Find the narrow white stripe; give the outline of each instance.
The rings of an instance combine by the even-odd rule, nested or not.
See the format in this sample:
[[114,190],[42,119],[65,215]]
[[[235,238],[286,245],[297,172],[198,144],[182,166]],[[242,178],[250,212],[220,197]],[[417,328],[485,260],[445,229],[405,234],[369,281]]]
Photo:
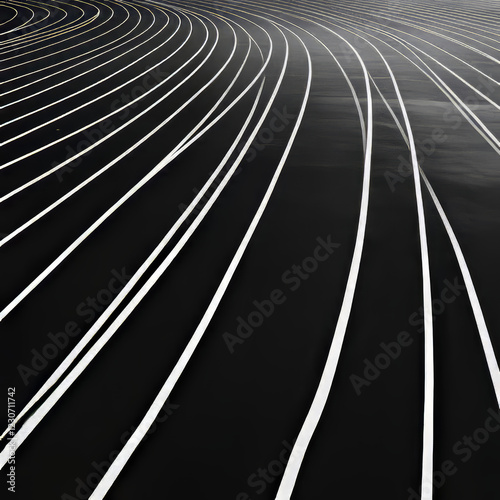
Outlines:
[[[131,313],[160,277],[177,255],[194,232],[215,202],[248,150],[258,133],[266,116],[271,108],[284,76],[287,60],[286,56],[282,72],[264,112],[249,139],[228,173],[218,186],[214,193],[180,240],[155,272],[111,325],[47,399],[30,417],[17,433],[10,444],[18,448],[83,371]],[[9,444],[0,452],[0,469],[6,464],[9,454]],[[126,284],[127,294],[132,286]],[[228,159],[228,154],[223,161],[222,167]],[[191,205],[191,210],[196,206],[194,202]],[[272,41],[269,56],[272,54]]]
[[207,328],[224,294],[254,232],[265,210],[288,156],[303,118],[309,96],[312,74],[311,59],[306,47],[300,39],[307,54],[309,71],[306,91],[299,115],[293,131],[283,156],[276,170],[272,180],[258,210],[229,267],[215,295],[212,300],[194,334],[155,400],[138,427],[124,447],[90,497],[90,500],[102,500],[124,467],[147,432],[164,405],[176,383],[184,370]]
[[367,95],[367,144],[364,163],[363,182],[361,203],[358,227],[355,246],[345,293],[341,309],[326,363],[312,404],[295,443],[276,496],[276,500],[289,500],[293,490],[307,449],[325,407],[337,367],[351,311],[360,265],[363,248],[366,226],[368,209],[373,133],[373,107],[368,72],[362,59],[354,47],[342,36],[329,30],[347,43],[358,59],[363,70]]
[[[16,417],[14,425],[23,418],[26,413],[34,406],[60,378],[113,313],[161,252],[188,217],[192,211],[205,195],[233,153],[240,141],[253,115],[262,91],[262,85],[256,98],[253,106],[244,124],[235,140],[218,167],[210,177],[198,194],[179,218],[148,258],[134,274],[127,284],[87,332],[36,394]],[[229,89],[225,93],[214,107],[214,109],[221,103]],[[1,441],[10,429],[6,429],[0,438]],[[174,157],[181,153],[179,149],[174,156]],[[210,111],[207,117],[211,115]]]

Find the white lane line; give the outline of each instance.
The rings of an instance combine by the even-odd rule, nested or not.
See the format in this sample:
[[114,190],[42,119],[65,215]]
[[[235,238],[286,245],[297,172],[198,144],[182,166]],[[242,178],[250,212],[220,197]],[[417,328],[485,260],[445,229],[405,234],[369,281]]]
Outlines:
[[[453,19],[449,16],[444,16],[439,12],[440,18],[437,16],[434,18],[433,14],[438,13],[437,9],[431,9],[427,4],[427,10],[424,15],[419,15],[414,8],[416,4],[413,4],[413,9],[406,16],[421,26],[422,21],[426,25],[430,25],[431,22],[439,25],[432,27],[439,29],[444,26],[466,32],[466,33],[486,39],[498,44],[499,40],[478,32],[466,29],[466,27],[473,28],[483,33],[488,33],[498,37],[499,34],[484,29],[484,26],[480,28],[459,18]],[[461,33],[451,32],[461,36]],[[401,8],[397,14],[401,15]],[[479,41],[475,38],[471,37],[474,41]],[[453,24],[449,24],[447,21],[451,22]]]
[[[23,28],[23,32],[29,27],[36,27],[37,24],[42,23],[51,17],[51,11],[41,6],[44,5],[54,7],[56,12],[58,10],[64,14],[60,19],[54,20],[45,26],[39,27],[23,34],[14,37],[4,41],[0,42],[0,54],[4,54],[12,51],[13,50],[23,50],[33,42],[34,44],[38,40],[60,29],[65,29],[71,25],[76,23],[83,17],[84,13],[83,9],[78,9],[82,12],[79,18],[56,27],[56,25],[62,23],[69,15],[68,11],[58,6],[54,6],[44,3],[40,3],[37,7],[47,11],[48,15]],[[72,6],[62,1],[60,5],[65,5]]]
[[[361,37],[375,49],[383,61],[391,77],[402,110],[405,123],[410,139],[418,216],[423,279],[425,354],[425,383],[422,476],[422,500],[432,499],[432,487],[429,492],[428,484],[432,485],[433,462],[434,382],[434,358],[431,285],[425,218],[418,166],[414,141],[410,123],[396,80],[388,63],[378,49],[365,39]],[[350,290],[351,295],[347,312],[344,315],[345,296],[332,344],[332,348],[337,341],[338,345],[333,354],[331,349],[318,389],[306,419],[294,447],[275,500],[287,500],[291,497],[303,458],[326,403],[334,377],[350,313],[357,276],[357,271],[354,283],[350,283],[352,274],[349,275],[346,297]],[[368,183],[364,182],[366,189],[366,198],[368,202],[369,178]],[[365,71],[365,76],[368,93],[370,84]],[[361,252],[359,252],[358,270],[361,257]],[[357,239],[355,250],[357,250],[359,239]],[[341,320],[342,315],[344,320],[342,325]],[[338,332],[340,323],[342,328]]]
[[[226,164],[230,157],[234,152],[249,124],[253,117],[262,92],[262,84],[257,94],[252,108],[232,145],[217,168],[194,199],[150,255],[127,283],[117,296],[63,361],[35,395],[18,415],[12,425],[16,425],[26,414],[57,382],[81,353],[95,335],[123,301],[137,283],[170,241],[205,195]],[[9,426],[0,437],[0,441],[5,437],[10,428]],[[228,90],[214,107],[214,110],[227,94]]]
[[[107,74],[104,78],[95,81],[91,84],[59,99],[51,102],[44,106],[38,107],[22,115],[19,115],[8,121],[0,124],[0,128],[6,126],[47,109],[78,95],[99,85],[135,65],[140,61],[147,57],[153,52],[159,49],[154,49],[149,52],[141,55],[131,62],[112,73]],[[8,106],[12,105],[25,100],[36,96],[60,86],[109,64],[114,61],[137,49],[141,46],[157,36],[169,26],[169,19],[165,22],[159,31],[147,39],[124,52],[90,69],[71,78],[35,93],[31,93],[28,97],[9,103]],[[145,31],[149,31],[157,22],[156,18],[153,13],[153,18],[150,24]],[[141,23],[141,14],[133,30]],[[129,43],[143,33],[141,33],[124,43]],[[125,82],[120,88],[126,85],[129,82]]]
[[[477,68],[463,59],[439,46],[434,44],[431,42],[411,33],[396,29],[395,27],[391,26],[390,29],[403,35],[410,36],[424,43],[429,45],[451,57],[465,65],[485,78],[491,81],[496,85],[500,85],[500,82],[495,79],[486,73]],[[363,22],[362,18],[357,17],[350,14],[346,14],[357,19],[361,19],[358,21],[354,21],[346,18],[342,16],[337,16],[337,19],[341,19],[345,20],[350,23],[355,23],[362,28],[366,28],[367,24],[365,19]],[[383,28],[389,28],[383,24],[375,21],[371,21],[372,23],[382,27]]]
[[[153,403],[139,425],[125,445],[89,498],[89,500],[102,500],[112,486],[139,444],[148,431],[183,372],[202,338],[222,299],[264,212],[272,194],[292,147],[301,124],[309,97],[312,77],[312,65],[310,56],[306,46],[299,38],[306,52],[308,63],[308,81],[298,118],[284,153],[263,199],[247,231],[203,317],[189,342]],[[287,45],[287,59],[288,57],[288,43]]]
[[[432,477],[433,431],[433,381],[434,377],[433,358],[432,325],[432,314],[428,312],[432,310],[432,303],[430,291],[430,273],[428,269],[428,258],[425,231],[425,220],[423,216],[423,204],[421,196],[420,179],[418,173],[415,153],[413,157],[414,172],[416,191],[420,206],[419,213],[419,232],[425,239],[421,244],[426,246],[422,250],[422,267],[427,269],[427,273],[424,268],[424,276],[428,276],[424,281],[424,293],[428,299],[423,301],[427,304],[427,316],[429,320],[426,324],[427,329],[425,357],[426,361],[426,396],[424,406],[424,443],[422,484],[423,498],[432,498]],[[474,289],[471,294],[477,298],[471,300],[475,303],[477,322],[482,325],[480,329],[483,344],[493,381],[499,380],[500,375],[497,362],[494,353],[477,297]],[[392,72],[388,67],[401,104],[404,106]],[[409,121],[405,110],[403,114],[409,128]],[[370,43],[377,51],[382,56],[378,50]],[[399,122],[398,127],[402,130]],[[391,113],[395,116],[391,109]],[[385,60],[384,63],[388,66]]]
[[[454,249],[469,295],[488,366],[498,404],[500,400],[500,372],[497,360],[475,288],[467,265],[457,239],[442,207],[423,171],[418,168],[436,206]],[[432,451],[430,447],[433,431],[432,415],[430,407],[424,416],[424,449],[422,483],[422,499],[432,499],[433,472],[432,467]],[[414,146],[413,137],[411,133],[407,136],[403,132],[398,120],[385,99],[384,100],[390,111],[412,152],[412,160],[414,167],[414,176],[416,172],[416,156],[413,152]],[[430,388],[430,374],[426,364],[426,381],[425,385],[426,401],[431,402],[431,394],[427,395]],[[431,353],[426,350],[426,358],[430,363]],[[406,122],[407,115],[404,109],[403,114]],[[432,302],[429,309],[432,316]],[[412,130],[407,128],[408,132]]]
[[[486,139],[487,135],[487,142],[497,150],[500,148],[500,141],[476,114],[471,110],[469,105],[462,101],[454,91],[435,73],[425,61],[408,46],[409,42],[405,41],[398,36],[388,34],[391,38],[395,39],[416,57],[428,70],[433,76],[430,75],[417,64],[405,56],[410,61],[423,73],[438,86],[441,90],[446,89],[445,95],[454,97],[451,101],[459,110],[463,109],[477,124],[475,127],[478,132]],[[483,130],[481,131],[478,130],[478,127]]]
[[19,12],[13,5],[9,5],[2,3],[1,5],[3,8],[10,9],[14,11],[13,17],[11,18],[5,19],[4,21],[0,22],[0,26],[2,26],[8,23],[13,21],[18,17],[20,17],[20,13]]
[[[0,42],[0,48],[11,46],[16,46],[21,44],[25,41],[59,29],[61,27],[54,27],[58,24],[62,23],[69,15],[69,11],[60,6],[66,6],[80,11],[81,15],[72,21],[67,20],[63,26],[67,26],[78,22],[85,14],[84,10],[81,7],[67,3],[68,2],[58,1],[59,5],[54,5],[41,2],[37,3],[37,7],[41,8],[48,11],[48,16],[34,22],[24,27],[24,29],[34,27],[36,28],[26,33]],[[38,27],[36,25],[45,21],[51,17],[56,17],[54,13],[59,11],[62,13],[63,16],[44,26]],[[16,2],[17,6],[23,2]],[[46,10],[43,6],[50,7]]]
[[[333,59],[340,70],[349,87],[355,103],[359,118],[364,152],[366,151],[366,129],[365,122],[359,98],[351,81],[344,69],[336,57],[326,44],[324,43],[311,32],[289,21],[285,21],[289,24],[303,31],[313,38],[322,46],[323,46],[328,53]],[[241,12],[246,12],[236,8],[232,5],[230,9]],[[268,14],[282,21],[284,21],[283,19],[272,14]],[[197,0],[197,3],[201,3],[204,4],[203,0]],[[274,11],[275,9],[267,9],[266,14],[270,10]],[[218,5],[226,5],[219,2]],[[246,2],[247,8],[250,2]],[[263,4],[265,2],[260,2],[259,6]],[[213,5],[216,2],[212,2]]]
[[[418,69],[443,92],[455,107],[496,152],[500,154],[500,142],[479,118],[439,77],[412,49],[407,46],[405,41],[395,35],[393,35],[378,28],[367,26],[362,28],[372,30],[377,32],[381,32],[387,36],[395,40],[422,62],[422,63],[434,76],[431,75],[403,53],[398,50],[392,45],[377,37],[364,31],[364,34],[382,43],[406,59]],[[326,20],[322,21],[358,36],[358,33],[350,30],[344,26],[341,26]],[[360,30],[359,27],[354,26],[351,21],[346,23],[355,29]]]
[[[166,78],[153,87],[142,94],[125,105],[115,109],[110,113],[97,119],[62,137],[6,163],[0,165],[0,169],[6,168],[20,161],[40,152],[73,136],[105,120],[131,106],[143,99],[148,95],[159,88],[179,73],[199,55],[207,44],[209,39],[209,33],[205,24],[199,19],[206,31],[206,36],[201,47],[188,59],[179,67]],[[3,146],[14,141],[53,122],[65,117],[96,102],[105,97],[114,93],[125,85],[130,83],[145,75],[170,59],[182,49],[192,36],[193,29],[191,21],[188,19],[190,27],[189,32],[187,37],[179,47],[162,60],[146,70],[130,79],[125,83],[59,116],[7,140],[2,143]],[[143,112],[100,140],[102,141],[106,140],[141,116]],[[82,155],[100,143],[98,140],[91,146],[82,151],[68,160],[72,160]],[[148,108],[149,110],[163,100],[173,92],[171,89],[167,94],[163,96],[153,105]],[[170,37],[152,51],[156,50],[170,41],[172,37]],[[62,167],[64,161],[56,169]],[[174,89],[180,88],[178,84]],[[50,172],[54,172],[53,168]]]
[[[0,198],[0,203],[60,169],[69,164],[79,157],[89,153],[92,150],[124,129],[143,116],[166,99],[192,77],[195,72],[198,71],[206,60],[206,58],[199,67],[180,83],[157,100],[151,105],[123,124],[108,134],[81,151],[63,161],[37,177],[8,193]],[[6,168],[18,162],[42,151],[77,134],[127,108],[131,106],[159,88],[179,73],[200,54],[209,41],[209,33],[205,24],[199,19],[206,31],[206,36],[202,46],[184,63],[166,78],[150,89],[125,105],[112,111],[111,113],[61,138],[5,164],[0,165],[0,169]],[[186,45],[191,37],[193,32],[193,25],[188,17],[189,32],[181,45],[164,59],[147,70],[142,75],[146,74],[159,66],[172,57]],[[160,44],[160,47],[168,43],[178,31],[180,27],[179,25],[175,32],[165,41]],[[134,81],[137,77],[131,80]]]
[[[174,112],[170,115],[161,123],[122,153],[110,162],[63,196],[3,238],[0,242],[0,247],[7,243],[17,236],[26,229],[46,215],[51,211],[112,167],[142,144],[148,140],[174,118],[209,87],[224,70],[230,62],[229,58],[224,65],[211,80],[185,102]],[[188,142],[188,141],[204,123],[208,120],[215,110],[226,96],[235,83],[242,71],[248,57],[248,53],[244,61],[230,85],[216,104],[205,116],[200,122],[168,155],[172,161],[205,133],[221,119],[250,89],[250,86],[236,99],[193,140]],[[254,82],[258,79],[254,78]]]
[[[95,222],[49,266],[12,301],[0,312],[0,321],[2,320],[52,272],[60,263],[105,220],[122,204],[136,192],[164,167],[159,165],[152,170],[138,183],[122,197]],[[200,67],[209,59],[219,40],[219,34],[217,30],[216,40],[209,53],[196,69],[182,82],[177,85],[182,85],[184,81],[188,79],[199,70]],[[207,36],[206,40],[208,40],[208,29]],[[174,87],[171,92],[175,91]]]
[[[500,106],[488,96],[483,93],[451,69],[429,54],[408,41],[405,39],[405,43],[421,53],[433,61],[460,81],[478,95],[489,103],[498,110],[500,110]],[[473,70],[492,81],[495,85],[499,85],[499,82],[485,73],[480,71],[472,65],[454,55],[435,45],[427,41],[410,34],[405,33],[392,27],[391,30],[407,35],[412,36],[422,41],[431,45],[445,53],[453,57]],[[345,21],[352,25],[352,21],[347,20]],[[355,24],[359,25],[362,24],[358,22]],[[362,27],[357,29],[363,29],[363,25]]]
[[438,211],[449,237],[459,264],[464,281],[475,318],[487,363],[494,389],[498,406],[500,407],[500,371],[498,361],[491,341],[491,337],[489,333],[479,300],[472,278],[463,253],[449,221],[430,183],[422,170],[421,171],[422,177]]
[[[64,59],[36,70],[30,71],[3,81],[2,84],[9,83],[19,80],[38,73],[47,71],[58,66],[64,65],[71,61],[82,58],[92,53],[97,52],[94,56],[80,61],[70,66],[67,66],[60,70],[46,75],[40,78],[27,83],[23,85],[17,85],[14,89],[1,93],[0,96],[8,95],[9,94],[28,87],[47,79],[54,77],[100,56],[123,45],[123,43],[104,51],[101,50],[112,45],[124,37],[120,37],[111,40],[111,41],[86,52],[79,53],[78,55]],[[109,30],[107,34],[122,26],[127,21],[125,20],[115,27]],[[130,14],[127,10],[127,19]],[[157,7],[158,10],[163,11],[163,9]],[[127,3],[124,5],[133,5],[128,3]],[[125,37],[128,33],[124,35]]]
[[[397,15],[407,10],[407,16],[416,19],[420,18],[426,24],[433,23],[438,24],[438,28],[442,24],[447,26],[446,22],[459,23],[458,26],[451,26],[457,29],[463,29],[463,25],[480,31],[498,36],[498,33],[484,29],[484,19],[489,27],[494,26],[492,15],[486,16],[482,14],[478,8],[478,2],[475,2],[474,9],[465,10],[454,4],[452,10],[444,7],[435,3],[413,1],[409,7],[403,4],[398,2],[398,5],[388,5],[381,2],[376,2],[381,6],[387,10],[397,11]],[[424,13],[420,16],[416,12]]]
[[340,35],[327,28],[331,32],[343,40],[351,49],[361,64],[365,81],[367,96],[367,145],[364,163],[362,195],[356,241],[345,292],[341,309],[326,363],[313,401],[295,443],[276,496],[276,500],[288,500],[291,496],[307,449],[326,405],[337,367],[352,307],[363,249],[368,211],[373,133],[373,106],[368,71],[361,57],[354,47],[344,38]]
[[[111,10],[111,15],[100,23],[89,29],[79,32],[72,36],[68,37],[61,41],[41,47],[37,49],[19,54],[6,58],[0,60],[0,62],[8,61],[34,53],[68,41],[68,40],[85,35],[97,29],[102,28],[105,24],[109,23],[114,16],[114,10],[107,6],[106,7]],[[0,71],[9,71],[16,68],[56,55],[89,42],[99,37],[95,37],[94,39],[85,40],[77,44],[58,51],[48,53],[48,54],[20,63],[9,66],[5,68],[1,68]],[[93,5],[98,11],[95,15],[75,26],[62,30],[60,34],[64,35],[73,31],[78,31],[83,28],[95,24],[101,16],[100,9]],[[59,36],[55,34],[48,37],[50,39]],[[103,4],[94,0],[95,3]]]
[[[246,123],[222,162],[189,206],[149,257],[131,279],[125,287],[71,352],[24,409],[19,413],[14,426],[33,406],[57,381],[65,372],[88,343],[114,311],[168,243],[174,234],[182,225],[189,215],[206,193],[236,148],[253,115],[262,91],[262,85],[255,100],[254,107],[248,117]],[[235,100],[223,113],[188,143],[181,148],[177,147],[176,155],[171,154],[171,159],[188,147],[200,137],[235,105]],[[257,76],[240,95],[237,100],[238,101],[257,83],[270,61],[272,53],[272,41],[267,33],[271,46],[267,60]],[[207,116],[211,115],[229,92],[231,85],[226,91]],[[260,125],[255,128],[252,140],[256,137]],[[228,172],[228,180],[234,171],[239,161],[233,169]],[[200,124],[192,130],[192,134],[201,126]],[[9,428],[3,434],[0,439],[4,438]],[[235,82],[240,73],[235,76]],[[271,103],[266,109],[270,109]],[[246,30],[242,28],[247,34]]]
[[[430,182],[421,167],[419,166],[420,174],[429,192],[439,214],[447,233],[455,253],[467,291],[472,308],[488,367],[495,393],[498,407],[500,407],[500,369],[491,340],[491,337],[484,316],[471,274],[461,247],[446,214]],[[408,138],[397,117],[394,113],[390,105],[381,94],[382,99],[392,116],[409,149],[409,143]]]
[[[178,254],[211,208],[245,155],[258,133],[274,101],[284,76],[286,70],[288,58],[288,43],[287,52],[280,77],[262,115],[242,150],[233,165],[196,218],[181,239],[160,266],[117,318],[71,372],[66,377],[35,413],[29,418],[16,435],[14,446],[19,447],[32,431],[50,410],[58,400],[85,369],[95,356],[133,310],[163,273]],[[220,170],[224,167],[240,141],[239,136],[220,164]],[[5,464],[4,459],[8,461],[9,445],[0,454],[0,469]],[[190,211],[194,209],[203,195],[202,193],[190,204]],[[269,38],[271,45],[266,66],[269,62],[273,51],[273,46],[271,38]],[[253,114],[261,95],[262,85],[254,104]],[[257,83],[263,69],[250,85]],[[178,228],[182,223],[184,216],[180,216]],[[132,286],[129,281],[126,286],[128,292]],[[211,187],[207,182],[205,192]],[[153,253],[150,258],[154,259],[157,255]],[[187,209],[184,215],[188,217]]]
[[[30,27],[35,25],[46,20],[50,15],[50,11],[42,6],[42,3],[36,8],[46,11],[47,15],[31,24],[25,24],[30,22],[36,15],[31,6],[35,6],[32,4],[27,2],[15,1],[11,1],[9,6],[2,2],[2,7],[7,8],[14,8],[15,6],[26,9],[32,12],[32,17],[24,22],[26,23],[16,26],[15,28],[3,33],[0,33],[0,36],[11,33],[15,33],[15,31],[22,29],[23,31]],[[3,44],[7,44],[11,42],[15,39],[20,38],[25,35],[23,35],[10,37],[6,40],[0,42],[0,48]],[[14,20],[16,16],[9,20],[10,22]],[[4,21],[0,25],[4,24],[9,21]],[[21,13],[18,11],[19,17],[21,17]]]
[[[76,20],[65,24],[53,30],[53,33],[45,31],[38,35],[34,41],[27,41],[23,40],[10,47],[6,50],[1,50],[0,55],[8,54],[10,52],[14,51],[18,52],[17,48],[19,48],[20,53],[0,60],[0,62],[11,61],[14,59],[38,52],[54,45],[65,43],[67,39],[29,51],[24,51],[24,49],[30,46],[41,42],[47,40],[76,31],[93,24],[102,16],[100,10],[97,6],[81,1],[97,10],[96,14],[84,20],[84,12],[81,8],[83,14]],[[53,54],[64,52],[62,51],[52,53],[21,63],[12,65],[6,68],[2,68],[0,71],[9,70],[15,68],[49,57]],[[73,38],[87,33],[105,25],[110,21],[114,14],[114,10],[106,6],[111,12],[111,16],[95,27],[77,34],[68,38]],[[95,2],[105,6],[105,5],[95,0]],[[80,23],[76,24],[80,19],[82,19]],[[54,26],[56,22],[51,25]]]
[[[369,14],[376,17],[387,20],[391,22],[397,21],[397,23],[405,25],[433,35],[452,42],[477,53],[494,62],[499,63],[499,60],[487,53],[479,49],[454,38],[448,36],[434,31],[426,27],[424,27],[404,21],[400,19],[395,20],[374,12]],[[472,40],[477,43],[484,45],[496,51],[500,50],[499,49],[462,34],[457,34],[460,36]],[[349,6],[349,9],[356,12],[355,8]],[[441,28],[444,31],[450,32],[451,31]],[[366,23],[366,19],[362,18]]]
[[[169,163],[195,142],[226,115],[248,92],[255,84],[263,73],[269,63],[272,53],[272,40],[269,38],[271,46],[267,61],[253,80],[227,108],[200,132],[188,142],[183,145],[183,141],[159,164],[144,178],[112,207],[71,245],[30,285],[29,289],[25,289],[26,296],[69,255],[115,210],[124,202],[137,191],[157,173]],[[221,99],[207,116],[211,114],[220,103],[225,96],[224,94]],[[188,137],[199,128],[200,124],[188,135]]]
[[[267,61],[266,64],[260,71],[251,84],[216,118],[190,141],[179,149],[180,145],[166,157],[166,159],[158,165],[109,209],[91,226],[78,238],[54,261],[0,313],[0,321],[8,314],[32,291],[69,255],[98,227],[115,211],[127,200],[179,154],[180,154],[213,126],[239,102],[255,83],[262,73],[267,65]],[[0,245],[7,241],[6,237],[0,244]],[[207,59],[211,56],[208,54]],[[186,103],[181,108],[185,107]]]
[[31,12],[31,17],[28,19],[22,24],[5,32],[1,33],[0,34],[1,35],[5,35],[16,31],[23,28],[24,27],[34,18],[35,14],[35,13],[31,8],[24,6],[22,7]]
[[[64,35],[79,30],[84,27],[91,24],[102,16],[102,12],[88,19],[84,20],[80,23],[76,24],[79,19],[74,20],[56,28],[52,27],[62,20],[53,23],[50,30],[46,27],[38,33],[34,32],[24,35],[26,38],[10,47],[1,47],[0,55],[4,55],[15,50],[17,54],[2,61],[11,60],[17,57],[24,56],[40,51],[57,44],[66,43],[67,39],[55,43],[51,45],[47,45],[47,41],[55,38],[59,38]],[[114,16],[116,12],[114,8],[94,0],[97,3],[109,9],[111,16],[103,23],[98,27],[101,27],[108,23]],[[110,0],[111,5],[118,5],[121,9],[128,13],[128,9],[124,8],[122,4],[114,1]],[[25,49],[41,44],[45,44],[44,46],[28,51]],[[85,31],[80,34],[85,34]],[[64,16],[67,17],[68,13]]]
[[[82,77],[114,61],[119,59],[129,53],[136,50],[140,47],[159,35],[165,29],[170,26],[170,18],[165,11],[158,9],[167,18],[159,30],[148,38],[117,55],[112,58],[105,61],[73,76],[36,92],[33,92],[26,96],[10,102],[0,108],[6,108],[37,96]],[[86,60],[73,65],[72,68],[96,58],[101,57],[105,54],[133,41],[151,31],[158,21],[154,13],[148,9],[152,16],[151,23],[144,30],[128,39],[125,38],[132,34],[139,26],[143,15],[134,7],[138,14],[138,18],[135,25],[126,33],[101,47],[101,49],[118,41],[124,39],[121,43],[106,50],[101,51],[97,54]],[[22,89],[47,78],[51,78],[56,74],[63,72],[70,68],[65,69],[35,81],[15,88],[0,95],[0,97],[4,96]],[[38,108],[22,116],[25,117],[52,106],[55,105],[55,101],[46,106]],[[21,115],[8,122],[9,124],[21,119]],[[105,81],[102,79],[97,83],[93,83],[94,86]],[[70,98],[67,96],[57,102]],[[6,123],[0,125],[3,127]]]
[[367,146],[365,154],[362,195],[358,228],[355,247],[343,302],[329,354],[315,397],[294,446],[283,476],[277,495],[275,500],[288,500],[293,490],[304,457],[313,434],[321,417],[331,388],[342,346],[352,305],[360,265],[365,233],[368,208],[371,162],[371,156],[373,137],[373,107],[368,72],[362,58],[352,45],[342,36],[328,28],[324,27],[328,31],[337,36],[347,43],[358,59],[363,70],[367,95]]
[[[422,177],[427,186],[445,227],[457,257],[467,289],[475,317],[487,361],[490,374],[499,406],[500,406],[500,372],[495,354],[479,300],[464,256],[457,239],[442,207],[423,171],[420,169]],[[493,145],[490,140],[475,124],[456,102],[452,96],[429,74],[406,56],[384,41],[374,36],[367,33],[366,34],[379,41],[398,53],[413,64],[433,82],[446,96],[484,139],[487,143],[491,145],[498,155],[500,155],[500,150]],[[399,124],[398,126],[404,139],[408,140]],[[391,113],[397,124],[400,123],[391,109]],[[391,107],[386,102],[386,106]],[[401,40],[397,40],[402,44]]]
[[[43,404],[34,413],[19,430],[15,438],[14,446],[19,447],[59,399],[79,376],[134,309],[168,267],[184,246],[215,202],[250,147],[271,108],[284,76],[286,68],[287,59],[286,57],[281,76],[267,105],[245,146],[226,175],[196,218],[182,237],[160,266],[106,331],[91,348],[75,367],[56,388]],[[240,141],[239,136],[218,167],[221,169],[224,167]],[[204,189],[204,193],[200,193],[190,205],[190,212],[194,209],[199,201],[209,188],[211,184],[207,183]],[[0,454],[0,469],[4,466],[9,454],[9,444]],[[171,230],[177,230],[188,215],[187,210],[178,220],[177,227]],[[261,95],[262,87],[261,85],[251,116],[253,114]],[[126,286],[123,297],[130,291],[132,285],[130,281]],[[157,254],[155,251],[149,258],[152,259],[156,258]],[[165,238],[170,239],[173,233],[169,232]],[[272,54],[272,40],[271,45],[268,62]],[[258,81],[259,74],[251,85]],[[143,264],[149,266],[152,262],[151,262]],[[164,160],[165,164],[169,157]]]
[[425,368],[424,383],[424,406],[423,443],[421,500],[431,500],[433,496],[433,471],[434,431],[434,342],[431,282],[425,215],[415,142],[408,114],[395,77],[388,63],[380,51],[369,41],[363,38],[368,44],[374,48],[383,61],[390,75],[404,120],[410,148],[417,206],[420,243],[423,284],[424,337],[424,364]]
[[[459,58],[453,54],[444,50],[439,47],[435,46],[435,47],[453,57],[469,67],[491,81],[498,85],[499,82],[485,73],[476,68],[465,61]],[[367,19],[347,13],[345,14],[360,20],[360,21],[347,20],[344,16],[338,15],[335,18],[339,20],[343,19],[350,23],[356,23],[360,24],[361,28],[367,28]],[[412,36],[426,43],[432,44],[426,40],[420,38],[413,34],[398,30],[391,26],[390,28],[395,31],[398,31],[408,36]],[[388,29],[388,26],[382,24],[375,21],[370,21],[373,23]],[[319,12],[325,16],[331,16],[331,12],[327,13],[323,11]],[[304,1],[303,4],[311,5],[316,6],[316,3],[313,3]],[[472,46],[470,50],[475,50]],[[370,26],[370,29],[376,29],[374,28]]]

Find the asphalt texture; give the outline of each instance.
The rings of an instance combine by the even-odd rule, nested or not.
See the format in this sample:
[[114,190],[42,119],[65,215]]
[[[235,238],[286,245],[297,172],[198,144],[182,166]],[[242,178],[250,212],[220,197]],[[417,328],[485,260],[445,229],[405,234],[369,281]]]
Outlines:
[[0,3],[0,205],[0,300],[2,420],[2,498],[82,500],[193,499],[262,500],[378,499],[491,500],[500,496],[500,411],[498,281],[500,274],[500,120],[500,3],[493,1],[410,0],[205,1],[9,0]]

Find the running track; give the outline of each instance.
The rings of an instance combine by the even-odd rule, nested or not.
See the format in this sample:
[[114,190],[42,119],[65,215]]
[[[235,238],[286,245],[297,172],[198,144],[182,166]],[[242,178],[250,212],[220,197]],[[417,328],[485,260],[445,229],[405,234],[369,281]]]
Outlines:
[[0,298],[2,388],[5,405],[0,463],[6,475],[14,461],[17,498],[120,500],[143,498],[291,499],[493,499],[500,494],[500,397],[498,288],[500,241],[499,157],[500,151],[500,5],[495,1],[364,0],[238,1],[13,0],[0,2],[0,138],[2,291]]

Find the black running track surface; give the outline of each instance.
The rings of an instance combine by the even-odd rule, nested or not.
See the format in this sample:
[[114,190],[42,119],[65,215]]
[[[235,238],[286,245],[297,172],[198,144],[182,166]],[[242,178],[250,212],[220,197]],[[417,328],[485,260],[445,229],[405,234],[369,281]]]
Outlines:
[[500,120],[500,4],[496,1],[364,0],[242,1],[6,0],[0,1],[0,67],[1,339],[1,498],[122,500],[155,499],[286,500],[362,499],[491,500],[500,496],[500,413],[498,281],[500,274]]

